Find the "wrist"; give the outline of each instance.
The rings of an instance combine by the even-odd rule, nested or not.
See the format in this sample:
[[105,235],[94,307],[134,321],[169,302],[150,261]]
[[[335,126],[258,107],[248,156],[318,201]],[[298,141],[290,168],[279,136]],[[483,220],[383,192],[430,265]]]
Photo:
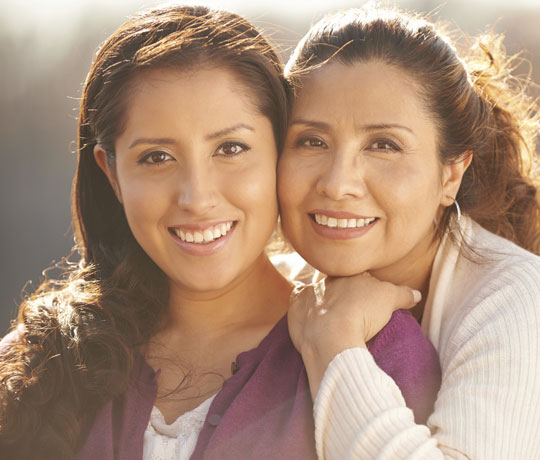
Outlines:
[[301,355],[305,366],[313,401],[314,401],[325,373],[332,360],[339,354],[345,350],[358,347],[367,349],[366,343],[363,340],[348,344],[340,344],[340,346],[328,346],[324,347],[308,345],[302,347]]

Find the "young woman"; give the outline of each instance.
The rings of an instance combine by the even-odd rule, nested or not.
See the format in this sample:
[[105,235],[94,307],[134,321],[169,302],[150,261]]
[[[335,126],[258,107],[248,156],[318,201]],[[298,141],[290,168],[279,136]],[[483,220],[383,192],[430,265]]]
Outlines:
[[[276,163],[286,130],[287,93],[279,59],[266,40],[249,23],[235,15],[199,7],[170,7],[139,14],[120,27],[101,48],[85,82],[79,117],[79,161],[73,189],[73,209],[80,264],[67,268],[64,279],[48,281],[22,305],[13,332],[2,342],[0,365],[0,451],[3,458],[105,460],[216,458],[316,458],[311,398],[303,362],[290,340],[285,316],[292,288],[263,253],[277,221]],[[419,386],[431,392],[440,368],[433,348],[411,316],[401,312],[393,316],[386,333],[380,334],[369,344],[376,361],[396,382],[420,421],[426,416],[425,396],[414,393]],[[414,304],[410,288],[393,287],[394,307],[410,307]]]
[[538,133],[538,108],[511,78],[511,65],[502,52],[500,39],[484,36],[468,58],[460,58],[449,41],[428,22],[394,12],[368,8],[340,13],[322,20],[301,40],[285,71],[296,91],[288,132],[278,171],[282,222],[285,234],[304,259],[331,276],[367,273],[388,283],[405,284],[421,291],[423,300],[412,310],[440,354],[443,382],[427,426],[417,425],[401,399],[397,387],[374,362],[364,343],[384,326],[392,308],[372,308],[376,290],[389,288],[366,275],[329,281],[318,293],[308,289],[298,295],[288,315],[291,337],[304,358],[315,403],[316,435],[319,458],[466,459],[537,459],[540,451],[540,257],[540,208],[533,179],[534,142]]

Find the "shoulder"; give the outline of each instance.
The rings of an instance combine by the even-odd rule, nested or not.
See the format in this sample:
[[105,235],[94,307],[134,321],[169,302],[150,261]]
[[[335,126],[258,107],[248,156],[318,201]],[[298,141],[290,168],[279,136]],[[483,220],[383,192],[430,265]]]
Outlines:
[[480,255],[480,260],[469,260],[461,255],[451,285],[452,292],[447,293],[446,309],[455,308],[454,312],[445,317],[453,325],[448,330],[448,351],[454,352],[458,349],[465,353],[469,346],[472,353],[479,346],[508,351],[519,345],[515,351],[523,358],[538,351],[538,343],[537,332],[540,328],[540,257],[521,248],[513,243],[486,230],[473,222],[469,240],[472,248]]
[[482,303],[486,300],[495,309],[502,308],[506,311],[516,308],[527,308],[533,310],[539,309],[540,295],[540,257],[524,249],[509,241],[486,230],[473,222],[471,245],[476,252],[480,255],[480,259],[471,261],[468,265],[469,276],[476,280],[474,287],[471,291],[471,303],[475,304]]
[[409,348],[413,344],[424,345],[427,341],[423,334],[419,324],[409,311],[405,310],[396,310],[392,315],[390,320],[380,332],[368,342],[368,348],[372,354],[384,353],[392,347]]
[[532,309],[537,308],[540,300],[540,257],[495,234],[488,231],[469,218],[464,233],[467,244],[455,249],[455,252],[460,251],[450,276],[444,281],[449,281],[452,285],[453,292],[449,292],[447,296],[451,300],[459,300],[470,309],[487,299],[493,308],[504,307],[505,311],[514,306],[527,306]]
[[389,322],[368,344],[368,348],[380,369],[393,379],[400,389],[407,406],[413,410],[417,423],[424,423],[433,409],[433,404],[440,386],[441,376],[441,370],[437,353],[434,347],[424,335],[418,323],[409,311],[397,310],[393,314]]
[[489,270],[495,267],[500,268],[512,268],[524,264],[532,269],[537,273],[540,269],[540,256],[532,253],[524,249],[512,242],[483,228],[477,223],[470,218],[468,226],[467,224],[465,239],[474,252],[479,256],[478,260],[473,260],[481,267],[485,267]]
[[431,343],[424,335],[418,323],[409,311],[403,310],[397,310],[393,314],[389,322],[367,345],[377,364],[391,376],[413,374],[417,371],[427,377],[428,373],[438,376],[440,371],[439,360],[435,349]]

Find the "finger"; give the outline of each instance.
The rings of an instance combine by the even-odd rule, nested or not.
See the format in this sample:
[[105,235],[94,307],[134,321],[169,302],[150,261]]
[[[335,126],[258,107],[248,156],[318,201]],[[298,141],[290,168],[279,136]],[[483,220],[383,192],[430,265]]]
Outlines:
[[394,309],[408,309],[413,307],[422,299],[422,295],[420,291],[412,289],[406,286],[396,286],[396,299],[394,305]]

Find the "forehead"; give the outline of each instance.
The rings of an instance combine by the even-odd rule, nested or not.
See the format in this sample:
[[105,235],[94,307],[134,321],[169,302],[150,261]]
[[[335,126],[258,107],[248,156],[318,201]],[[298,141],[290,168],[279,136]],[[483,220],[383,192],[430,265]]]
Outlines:
[[123,125],[121,131],[115,140],[115,148],[120,149],[128,145],[135,139],[140,137],[157,138],[169,138],[176,137],[184,139],[194,138],[229,127],[233,124],[243,124],[261,127],[269,123],[255,108],[248,88],[228,69],[211,67],[187,71],[172,69],[156,69],[142,73],[133,80],[126,98],[126,108],[123,114]]
[[412,117],[428,123],[433,119],[423,101],[420,84],[408,73],[396,67],[376,60],[349,64],[337,62],[326,64],[302,78],[300,88],[293,104],[293,114],[302,114],[308,112],[313,116],[319,115],[328,118],[339,119],[343,117],[356,118],[360,122],[388,122],[391,117],[396,123],[413,122]]
[[232,71],[225,67],[203,66],[197,66],[192,69],[156,68],[137,73],[129,83],[128,109],[134,102],[144,102],[148,103],[155,99],[166,99],[170,97],[179,97],[184,101],[183,105],[191,104],[196,105],[202,104],[195,98],[200,98],[201,93],[208,95],[203,99],[210,99],[216,96],[220,96],[214,101],[218,103],[228,97],[236,98],[245,103],[249,103],[252,99],[251,89]]
[[117,152],[130,151],[130,147],[138,138],[161,139],[173,139],[177,143],[187,145],[201,139],[207,139],[210,134],[229,129],[233,126],[242,125],[250,126],[259,134],[272,133],[271,122],[254,107],[249,89],[229,69],[213,67],[187,71],[172,69],[157,69],[145,72],[134,80],[125,99],[127,106],[123,112],[121,130],[114,140],[114,147]]
[[148,128],[166,130],[193,125],[198,127],[203,119],[207,123],[225,123],[235,119],[252,117],[259,114],[250,90],[232,71],[222,67],[201,67],[192,70],[172,69],[152,69],[136,75],[129,83],[129,89],[125,96],[125,110],[123,114],[123,132],[135,129]]

